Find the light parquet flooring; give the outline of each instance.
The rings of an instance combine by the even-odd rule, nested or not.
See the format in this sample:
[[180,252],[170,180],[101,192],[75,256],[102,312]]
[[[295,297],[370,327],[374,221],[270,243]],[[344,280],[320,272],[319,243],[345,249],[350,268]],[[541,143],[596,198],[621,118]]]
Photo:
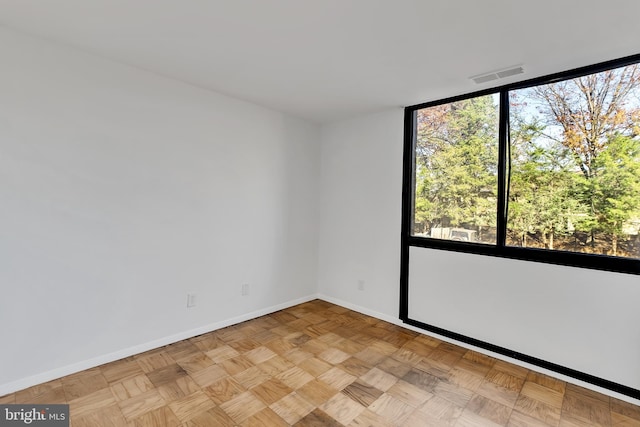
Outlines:
[[640,426],[640,407],[393,325],[323,301],[316,300],[265,316],[23,390],[0,398],[0,403],[70,403],[71,426],[177,427],[206,426],[438,426],[472,427],[483,426],[613,426]]

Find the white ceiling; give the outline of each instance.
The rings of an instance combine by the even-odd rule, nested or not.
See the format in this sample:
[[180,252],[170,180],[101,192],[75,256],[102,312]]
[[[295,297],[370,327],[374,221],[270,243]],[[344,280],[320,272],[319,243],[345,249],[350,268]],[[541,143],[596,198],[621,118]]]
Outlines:
[[469,76],[524,63],[526,74],[500,81],[502,84],[640,52],[640,3],[636,0],[535,0],[95,0],[0,0],[0,25],[63,43],[117,61],[321,123],[396,106],[405,106],[488,87],[492,84],[476,85],[469,80]]

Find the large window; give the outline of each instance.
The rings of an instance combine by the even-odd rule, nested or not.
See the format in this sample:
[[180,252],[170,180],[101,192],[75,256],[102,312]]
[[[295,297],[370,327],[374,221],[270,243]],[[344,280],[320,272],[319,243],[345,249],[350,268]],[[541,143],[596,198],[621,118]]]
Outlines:
[[637,56],[469,95],[406,108],[405,185],[412,189],[404,193],[405,245],[431,247],[633,273],[640,273],[640,64]]

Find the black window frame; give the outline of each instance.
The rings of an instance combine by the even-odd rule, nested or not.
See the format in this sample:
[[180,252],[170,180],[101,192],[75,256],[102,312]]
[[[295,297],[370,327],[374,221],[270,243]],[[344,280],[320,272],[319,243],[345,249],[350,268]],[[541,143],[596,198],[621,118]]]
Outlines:
[[[580,77],[634,64],[640,63],[640,54],[622,58],[541,77],[420,104],[405,107],[403,171],[402,224],[402,254],[408,256],[408,247],[419,247],[453,251],[584,268],[640,275],[640,259],[627,258],[604,255],[525,247],[510,246],[506,245],[507,216],[507,186],[509,114],[509,91],[518,90]],[[416,116],[418,110],[477,97],[499,94],[499,113],[498,160],[497,232],[496,244],[462,242],[428,238],[412,235],[415,193],[415,180]]]
[[[400,285],[400,298],[399,317],[405,323],[442,336],[519,360],[635,398],[640,400],[640,390],[636,389],[547,361],[524,354],[432,325],[409,318],[408,312],[409,302],[409,255],[412,247],[452,251],[583,268],[638,275],[640,274],[640,259],[627,258],[604,255],[520,247],[506,245],[507,215],[507,186],[509,114],[509,91],[558,82],[635,64],[640,63],[640,54],[621,58],[540,77],[429,102],[404,107],[404,136],[403,159]],[[498,144],[498,196],[496,213],[497,217],[496,244],[454,241],[416,236],[412,235],[414,210],[415,190],[416,119],[418,110],[430,107],[481,96],[499,94],[500,113]]]

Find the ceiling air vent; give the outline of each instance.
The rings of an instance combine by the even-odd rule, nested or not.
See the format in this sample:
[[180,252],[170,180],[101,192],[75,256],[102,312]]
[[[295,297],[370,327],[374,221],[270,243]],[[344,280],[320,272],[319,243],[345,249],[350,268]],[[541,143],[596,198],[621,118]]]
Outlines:
[[470,77],[476,84],[480,84],[499,79],[509,77],[515,75],[524,73],[523,65],[519,65],[487,73],[485,73]]

